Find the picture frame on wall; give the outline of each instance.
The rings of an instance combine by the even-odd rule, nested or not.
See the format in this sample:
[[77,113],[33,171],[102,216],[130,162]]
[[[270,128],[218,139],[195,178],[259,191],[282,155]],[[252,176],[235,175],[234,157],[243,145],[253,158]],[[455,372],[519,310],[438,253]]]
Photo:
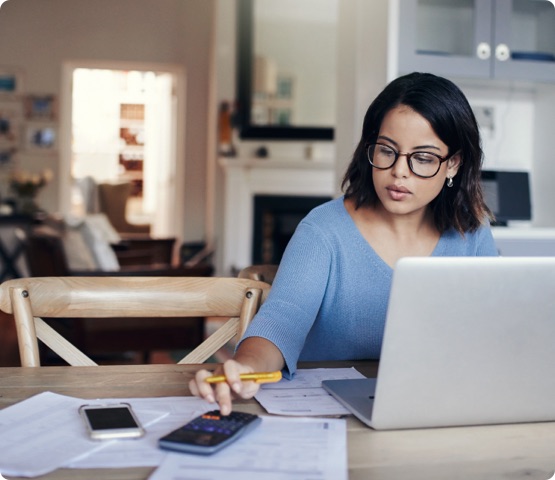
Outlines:
[[14,157],[17,151],[14,147],[0,147],[0,168],[6,166],[12,165],[14,161]]
[[24,150],[28,152],[39,153],[52,153],[58,151],[58,137],[57,124],[54,122],[30,122],[25,125],[24,140]]
[[56,96],[52,94],[29,94],[24,96],[24,112],[26,120],[35,120],[52,121],[56,120],[57,114],[57,107]]
[[15,147],[19,144],[22,118],[22,111],[20,102],[11,100],[5,101],[0,100],[0,148],[8,148]]
[[23,74],[21,70],[16,68],[4,67],[0,66],[0,97],[7,97],[20,95],[23,91]]

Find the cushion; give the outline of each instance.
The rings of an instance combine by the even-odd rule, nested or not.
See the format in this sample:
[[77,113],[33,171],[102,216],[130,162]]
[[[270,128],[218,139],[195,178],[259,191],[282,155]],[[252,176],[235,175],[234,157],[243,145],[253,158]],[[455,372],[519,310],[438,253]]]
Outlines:
[[[94,265],[93,269],[104,271],[117,271],[121,269],[115,253],[111,246],[112,243],[117,243],[121,240],[119,236],[112,227],[104,214],[92,214],[81,217],[68,217],[66,220],[66,254],[69,266],[72,269],[85,270],[90,269],[90,258],[92,258]],[[78,268],[73,266],[80,263],[84,264],[84,268]]]
[[115,229],[110,222],[106,214],[102,213],[98,213],[94,214],[89,214],[84,217],[84,223],[97,232],[104,240],[110,244],[117,244],[122,240],[120,235]]
[[62,240],[69,269],[81,271],[88,270],[94,270],[98,269],[97,263],[90,248],[85,241],[79,228],[67,226],[63,235]]

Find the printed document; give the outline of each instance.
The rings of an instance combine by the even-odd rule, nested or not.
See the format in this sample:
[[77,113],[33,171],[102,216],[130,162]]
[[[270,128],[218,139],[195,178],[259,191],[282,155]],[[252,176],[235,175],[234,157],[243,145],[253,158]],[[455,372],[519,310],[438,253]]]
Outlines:
[[262,424],[216,454],[207,456],[182,453],[169,453],[158,469],[150,476],[148,480],[180,480],[185,479],[222,480],[243,480],[247,479],[268,480],[348,480],[346,420],[330,418],[303,418],[262,416]]
[[[158,449],[157,439],[183,425],[193,418],[218,406],[194,397],[131,398],[118,398],[93,400],[76,398],[49,392],[43,392],[0,411],[0,474],[11,476],[39,476],[62,467],[75,468],[121,468],[137,466],[157,466],[163,463],[165,469],[180,468],[164,459],[177,455]],[[260,469],[268,479],[289,478],[303,478],[283,474],[287,468],[312,479],[347,478],[326,473],[343,469],[343,462],[336,463],[336,456],[346,455],[346,447],[338,440],[345,441],[344,425],[328,419],[305,419],[264,417],[264,429],[260,428],[248,435],[266,435],[261,438],[265,443],[255,445],[251,442],[244,443],[241,452],[264,451],[264,445],[279,446],[279,452],[285,452],[289,459],[281,461],[281,470],[270,463],[270,458],[256,457],[248,462],[249,467],[240,468],[234,464],[228,464],[238,472]],[[351,368],[339,369],[300,369],[293,380],[283,380],[275,384],[265,384],[255,397],[268,412],[290,416],[340,416],[350,413],[321,388],[321,381],[325,379],[363,378],[362,374]],[[147,433],[142,439],[98,441],[90,439],[78,411],[79,406],[86,403],[130,403]],[[317,465],[322,462],[322,472],[313,474],[310,465]],[[330,440],[331,432],[343,431],[338,439]],[[290,449],[297,439],[304,445]],[[330,445],[335,446],[320,457],[319,451],[326,452]],[[222,450],[217,456],[227,457]],[[226,480],[236,478],[226,474]],[[186,454],[177,454],[180,460]],[[333,456],[334,462],[326,464]]]
[[[157,438],[181,425],[195,416],[214,408],[210,403],[193,397],[86,400],[57,394],[50,392],[44,392],[4,409],[0,411],[0,471],[1,475],[25,476],[32,477],[48,473],[64,466],[101,468],[106,467],[157,466],[165,456],[156,446]],[[130,403],[147,433],[144,438],[133,440],[96,441],[89,438],[84,424],[78,412],[79,406],[86,403],[118,403],[125,402]]]
[[276,383],[262,385],[255,398],[269,413],[274,414],[292,416],[339,416],[351,413],[321,387],[322,380],[366,378],[354,368],[317,368],[315,369],[299,369],[292,380],[283,379]]
[[218,407],[196,397],[161,397],[159,398],[144,398],[118,399],[132,405],[134,412],[140,412],[147,409],[154,409],[166,412],[166,416],[149,426],[144,437],[131,442],[124,440],[118,440],[111,442],[109,448],[105,448],[91,452],[64,465],[69,468],[118,468],[160,465],[165,456],[166,452],[158,448],[158,439],[188,422],[194,418]]

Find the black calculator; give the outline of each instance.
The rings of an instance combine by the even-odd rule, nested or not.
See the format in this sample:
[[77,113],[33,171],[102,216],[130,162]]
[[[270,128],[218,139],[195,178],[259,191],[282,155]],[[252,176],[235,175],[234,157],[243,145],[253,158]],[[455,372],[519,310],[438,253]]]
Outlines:
[[236,440],[245,433],[251,430],[261,423],[262,419],[258,415],[234,411],[226,416],[221,415],[219,410],[214,410],[199,416],[188,423],[159,439],[158,443],[160,448],[164,449],[197,454],[213,454]]

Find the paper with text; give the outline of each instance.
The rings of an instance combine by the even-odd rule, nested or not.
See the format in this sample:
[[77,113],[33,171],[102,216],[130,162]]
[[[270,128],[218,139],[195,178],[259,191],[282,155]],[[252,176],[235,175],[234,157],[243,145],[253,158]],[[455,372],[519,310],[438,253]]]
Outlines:
[[268,413],[281,415],[294,416],[339,416],[351,413],[321,387],[322,380],[366,378],[354,368],[319,368],[315,369],[299,369],[292,380],[283,379],[277,383],[262,385],[255,398],[265,409]]
[[[44,392],[0,411],[0,471],[3,475],[36,476],[55,470],[71,460],[104,448],[115,441],[101,442],[90,439],[78,411],[79,406],[85,403],[94,403],[94,401],[65,396],[49,392]],[[145,428],[165,416],[167,412],[155,411],[149,407],[134,411]],[[105,403],[109,401],[104,399],[98,402]]]
[[206,456],[178,453],[169,453],[159,468],[150,476],[148,480],[180,480],[185,479],[222,480],[243,480],[247,479],[268,480],[348,480],[347,455],[347,442],[346,421],[341,419],[294,418],[264,416],[261,425],[215,455]]
[[64,465],[69,468],[115,468],[157,466],[161,463],[167,453],[158,448],[158,439],[168,433],[178,428],[193,419],[193,418],[217,407],[205,401],[195,397],[163,397],[159,398],[136,398],[120,400],[131,404],[136,413],[146,409],[155,409],[169,413],[147,429],[144,437],[133,442],[123,441],[112,442],[109,447],[91,452]]

